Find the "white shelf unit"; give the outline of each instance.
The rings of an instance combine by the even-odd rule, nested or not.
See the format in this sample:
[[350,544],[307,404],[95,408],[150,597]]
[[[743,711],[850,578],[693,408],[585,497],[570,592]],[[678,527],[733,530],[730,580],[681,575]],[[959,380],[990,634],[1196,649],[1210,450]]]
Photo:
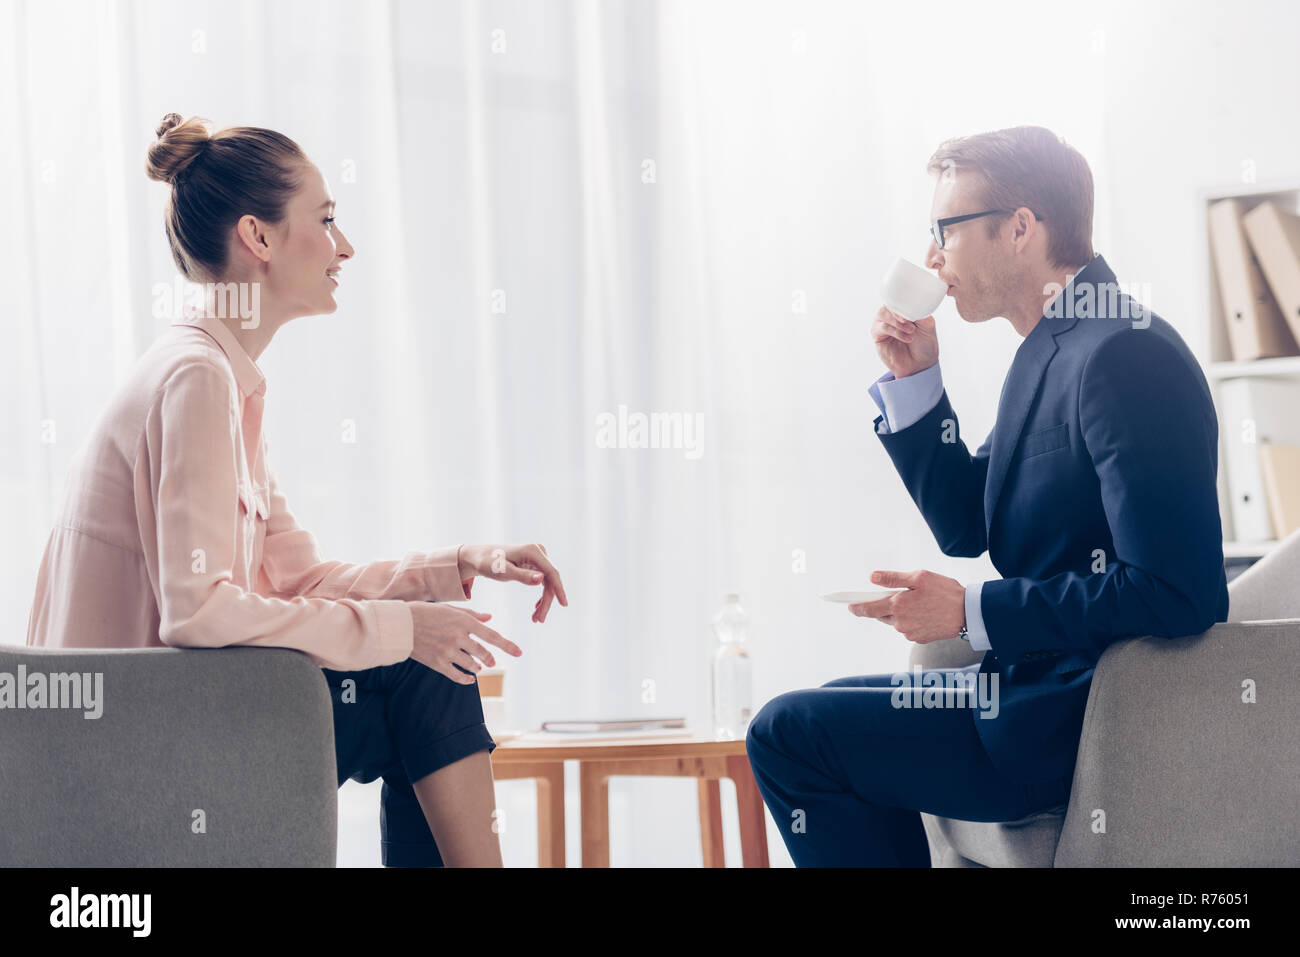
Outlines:
[[[1219,385],[1226,379],[1245,377],[1269,377],[1294,382],[1297,409],[1300,414],[1300,356],[1233,361],[1208,231],[1208,211],[1211,204],[1221,199],[1236,198],[1242,201],[1243,212],[1269,200],[1292,213],[1300,213],[1300,175],[1293,180],[1263,184],[1245,184],[1202,191],[1197,208],[1199,236],[1208,282],[1200,284],[1205,295],[1203,312],[1208,318],[1205,370],[1217,411],[1219,407]],[[1224,558],[1262,557],[1277,545],[1276,540],[1257,542],[1239,542],[1235,540],[1225,456],[1226,430],[1220,417],[1219,428],[1220,442],[1218,476],[1218,487],[1224,535]]]

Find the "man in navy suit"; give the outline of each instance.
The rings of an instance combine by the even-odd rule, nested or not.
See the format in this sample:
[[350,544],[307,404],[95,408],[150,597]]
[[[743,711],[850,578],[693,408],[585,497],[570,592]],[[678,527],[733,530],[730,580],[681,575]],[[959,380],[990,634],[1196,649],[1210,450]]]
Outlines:
[[[1006,821],[1067,802],[1094,664],[1108,644],[1123,637],[1197,635],[1228,616],[1217,487],[1217,419],[1204,373],[1169,323],[1121,290],[1110,267],[1091,247],[1093,180],[1084,157],[1042,127],[1021,127],[947,141],[932,157],[928,169],[937,175],[926,264],[947,284],[959,315],[969,323],[1005,316],[1023,339],[1003,384],[994,430],[972,456],[941,382],[934,317],[911,322],[882,307],[872,326],[873,340],[888,371],[869,390],[880,409],[874,430],[945,555],[977,558],[987,549],[1001,579],[968,585],[930,571],[874,573],[873,582],[906,590],[850,610],[889,623],[909,641],[923,643],[960,636],[985,653],[978,667],[839,679],[816,689],[788,692],[767,703],[751,722],[746,745],[759,787],[797,866],[930,865],[920,811],[971,821]],[[923,696],[914,678],[948,685]]]

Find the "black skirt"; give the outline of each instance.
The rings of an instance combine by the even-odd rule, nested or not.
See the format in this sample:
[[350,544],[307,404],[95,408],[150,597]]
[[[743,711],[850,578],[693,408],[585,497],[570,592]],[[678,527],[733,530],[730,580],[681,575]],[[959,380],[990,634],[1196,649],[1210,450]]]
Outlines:
[[429,774],[474,753],[496,747],[485,724],[478,684],[459,684],[410,657],[397,664],[360,671],[344,672],[323,669],[332,696],[338,785],[350,779],[366,784],[383,777],[380,814],[382,863],[387,867],[436,867],[444,864],[411,784]]

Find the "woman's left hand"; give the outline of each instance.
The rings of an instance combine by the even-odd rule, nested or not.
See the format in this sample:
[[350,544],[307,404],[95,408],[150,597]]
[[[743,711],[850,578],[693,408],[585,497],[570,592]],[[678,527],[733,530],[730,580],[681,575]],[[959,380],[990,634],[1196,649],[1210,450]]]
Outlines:
[[562,605],[567,607],[567,597],[558,571],[548,558],[545,547],[539,544],[522,545],[461,545],[458,556],[460,575],[462,581],[480,575],[497,581],[518,581],[527,584],[544,584],[542,596],[538,600],[532,617],[532,621],[543,622],[556,596]]

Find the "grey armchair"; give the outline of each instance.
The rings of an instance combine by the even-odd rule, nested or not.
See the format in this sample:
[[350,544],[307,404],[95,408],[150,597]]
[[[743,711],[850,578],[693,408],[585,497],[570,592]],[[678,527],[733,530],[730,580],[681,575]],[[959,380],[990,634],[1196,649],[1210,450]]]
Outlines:
[[[1296,866],[1300,860],[1300,687],[1300,530],[1229,583],[1230,618],[1200,635],[1171,640],[1147,636],[1115,642],[1100,657],[1090,689],[1069,803],[1008,823],[968,822],[922,814],[934,866]],[[963,667],[982,656],[957,638],[914,647],[910,663],[924,667]],[[1257,702],[1243,703],[1243,681],[1255,682]]]
[[62,650],[0,646],[0,673],[102,673],[102,715],[88,719],[83,709],[0,709],[0,866],[336,866],[337,788],[331,699],[321,668],[305,655],[294,650],[257,648],[198,649]]

